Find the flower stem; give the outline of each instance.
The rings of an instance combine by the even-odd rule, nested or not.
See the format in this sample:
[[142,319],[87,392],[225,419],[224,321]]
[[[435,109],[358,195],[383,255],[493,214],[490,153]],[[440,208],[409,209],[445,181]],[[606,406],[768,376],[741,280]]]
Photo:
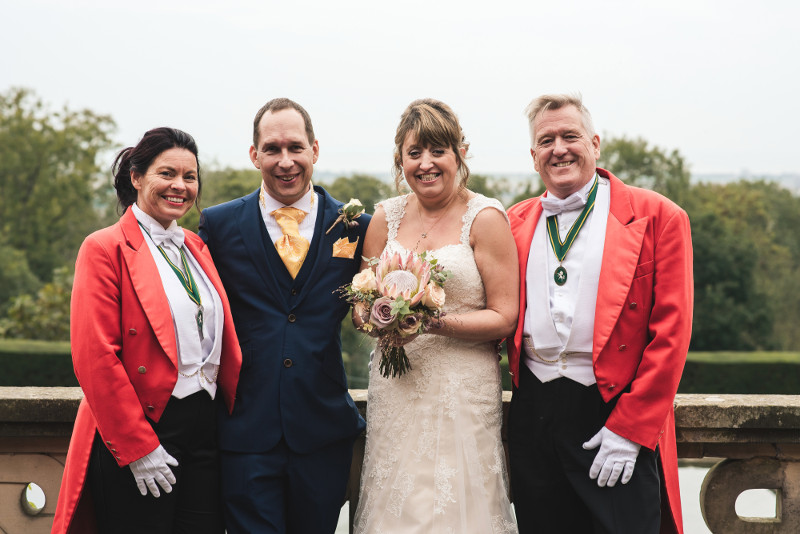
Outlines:
[[399,376],[412,369],[404,348],[405,347],[389,345],[383,347],[381,353],[381,357],[379,369],[383,377],[387,378],[391,375],[392,379]]

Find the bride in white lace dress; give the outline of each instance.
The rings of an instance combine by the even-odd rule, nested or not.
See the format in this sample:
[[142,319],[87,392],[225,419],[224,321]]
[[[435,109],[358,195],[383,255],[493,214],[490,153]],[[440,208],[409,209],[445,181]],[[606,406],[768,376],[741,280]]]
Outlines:
[[428,99],[413,102],[404,112],[396,134],[395,171],[397,182],[404,176],[413,193],[384,201],[378,206],[365,238],[364,255],[377,258],[383,250],[421,252],[425,250],[452,273],[446,284],[446,315],[437,330],[421,335],[405,346],[412,369],[400,377],[383,378],[375,361],[370,372],[367,421],[367,438],[359,501],[355,516],[354,532],[367,534],[410,533],[494,534],[518,532],[509,500],[504,451],[500,434],[502,418],[501,385],[496,343],[513,332],[518,312],[518,267],[516,250],[501,203],[470,191],[464,186],[469,173],[464,161],[467,146],[454,112],[443,103]]

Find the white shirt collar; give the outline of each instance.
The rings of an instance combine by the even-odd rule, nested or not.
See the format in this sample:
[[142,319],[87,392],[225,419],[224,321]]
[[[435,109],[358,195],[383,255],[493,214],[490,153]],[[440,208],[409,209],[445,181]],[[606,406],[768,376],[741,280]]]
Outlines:
[[180,228],[175,220],[172,221],[168,228],[165,229],[160,223],[151,216],[145,212],[135,203],[131,205],[135,218],[152,234],[154,230],[159,230],[163,233],[164,231],[171,232],[175,231]]
[[[266,214],[270,214],[275,210],[287,206],[270,196],[262,181],[261,186],[261,190],[259,196],[259,201],[263,210]],[[302,197],[290,206],[297,208],[303,211],[307,214],[311,214],[315,195],[313,184],[309,184],[309,189]]]

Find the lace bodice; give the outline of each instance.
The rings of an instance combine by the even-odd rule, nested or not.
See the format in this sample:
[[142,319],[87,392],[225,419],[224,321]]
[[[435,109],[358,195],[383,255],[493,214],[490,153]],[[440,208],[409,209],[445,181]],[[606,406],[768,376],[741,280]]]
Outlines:
[[[498,200],[488,198],[482,195],[476,195],[467,203],[467,210],[463,216],[459,243],[450,244],[428,252],[429,256],[437,259],[451,274],[445,286],[446,298],[445,313],[463,313],[484,308],[486,303],[484,286],[474,258],[474,254],[469,242],[472,225],[479,212],[487,208],[495,208],[507,217],[502,205]],[[400,223],[404,215],[408,199],[407,195],[392,198],[380,204],[384,209],[388,228],[387,250],[406,252],[408,250],[396,240]]]
[[[508,218],[502,205],[497,199],[488,198],[480,194],[478,194],[467,202],[467,210],[462,218],[462,226],[459,244],[469,246],[469,237],[474,220],[480,211],[488,207],[497,209],[508,221]],[[382,206],[385,212],[386,216],[388,231],[388,241],[396,240],[398,230],[402,219],[404,215],[409,195],[402,196],[394,197],[378,204],[378,206]],[[442,247],[456,246],[455,244]]]

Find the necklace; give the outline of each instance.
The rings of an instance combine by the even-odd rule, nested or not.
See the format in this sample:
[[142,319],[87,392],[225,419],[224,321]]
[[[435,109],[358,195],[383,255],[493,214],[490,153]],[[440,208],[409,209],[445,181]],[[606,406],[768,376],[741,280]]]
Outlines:
[[446,216],[454,202],[459,195],[455,195],[448,203],[443,212],[427,230],[425,230],[421,211],[420,206],[419,198],[417,196],[417,211],[421,226],[423,231],[420,233],[420,237],[417,241],[415,245],[413,250],[416,251],[418,246],[423,239],[427,239],[428,235],[438,224]]

